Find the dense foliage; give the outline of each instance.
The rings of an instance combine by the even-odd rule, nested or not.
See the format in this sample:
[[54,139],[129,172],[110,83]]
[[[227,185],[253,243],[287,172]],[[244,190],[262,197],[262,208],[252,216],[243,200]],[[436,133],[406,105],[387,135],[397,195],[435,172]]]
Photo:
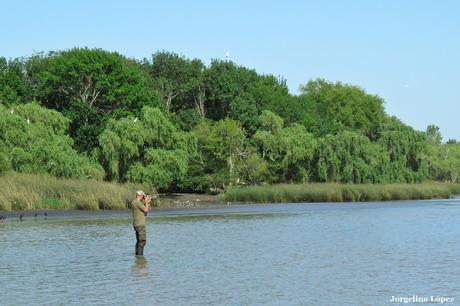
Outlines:
[[0,171],[3,172],[11,169],[18,172],[35,173],[47,173],[61,177],[86,177],[100,179],[104,176],[101,166],[84,155],[77,152],[73,147],[73,140],[67,134],[69,120],[57,111],[46,109],[34,103],[14,105],[10,109],[0,104]]
[[310,81],[303,86],[299,95],[290,95],[284,79],[268,75],[260,75],[254,71],[229,61],[213,60],[208,66],[198,59],[189,59],[174,53],[162,51],[140,61],[100,49],[76,48],[70,50],[37,54],[27,58],[10,59],[0,58],[0,172],[48,173],[58,177],[105,179],[110,181],[147,183],[164,190],[201,192],[218,191],[231,186],[262,184],[322,182],[355,183],[393,183],[418,182],[429,180],[460,182],[460,145],[452,138],[445,145],[438,127],[430,124],[425,132],[417,131],[385,113],[383,99],[367,93],[357,86],[319,79]]

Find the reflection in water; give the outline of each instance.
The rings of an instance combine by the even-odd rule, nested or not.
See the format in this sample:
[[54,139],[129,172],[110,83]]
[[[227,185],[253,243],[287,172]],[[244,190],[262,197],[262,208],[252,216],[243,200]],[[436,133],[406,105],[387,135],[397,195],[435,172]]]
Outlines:
[[150,278],[149,277],[148,267],[148,263],[147,259],[143,256],[135,256],[131,270],[133,278],[146,279]]

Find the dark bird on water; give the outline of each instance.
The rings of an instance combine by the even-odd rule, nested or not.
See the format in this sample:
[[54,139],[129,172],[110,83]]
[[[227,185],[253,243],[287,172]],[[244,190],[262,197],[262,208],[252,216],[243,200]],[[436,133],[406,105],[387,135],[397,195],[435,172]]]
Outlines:
[[0,222],[3,222],[4,219],[6,219],[6,217],[2,215],[0,217]]
[[44,213],[45,219],[47,219],[47,212]]
[[23,222],[23,214],[20,214],[19,218],[21,222],[22,220]]

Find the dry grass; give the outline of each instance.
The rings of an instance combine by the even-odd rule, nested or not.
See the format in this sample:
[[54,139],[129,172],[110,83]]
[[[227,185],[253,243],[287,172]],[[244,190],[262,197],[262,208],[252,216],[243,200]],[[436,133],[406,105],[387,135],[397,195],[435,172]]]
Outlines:
[[460,194],[460,184],[437,183],[433,182],[432,183],[412,184],[365,184],[361,185],[347,184],[320,183],[310,184],[288,184],[242,187],[234,187],[227,190],[221,197],[222,201],[237,202],[262,203],[299,202],[353,202],[376,201],[403,200],[428,199],[437,198],[449,198],[454,194]]
[[142,188],[152,192],[151,188],[134,184],[120,184],[97,181],[68,179],[59,179],[51,176],[9,173],[0,177],[0,210],[4,210],[8,211],[15,210],[48,209],[77,209],[88,210],[111,209],[126,209],[133,198],[135,190]]

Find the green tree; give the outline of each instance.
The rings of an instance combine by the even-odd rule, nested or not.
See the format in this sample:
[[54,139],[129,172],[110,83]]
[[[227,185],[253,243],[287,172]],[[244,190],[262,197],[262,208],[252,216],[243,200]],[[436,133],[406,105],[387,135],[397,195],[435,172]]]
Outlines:
[[[306,85],[301,87],[301,98],[306,100],[302,103],[311,115],[306,120],[311,126],[306,126],[308,130],[315,132],[316,135],[321,136],[332,134],[345,130],[356,131],[361,132],[372,140],[378,139],[381,129],[382,122],[385,116],[383,105],[383,101],[380,97],[367,94],[361,88],[349,85],[345,85],[339,82],[333,83],[319,79],[313,81],[309,81]],[[314,117],[315,121],[311,120]]]
[[205,83],[206,101],[205,105],[207,117],[214,120],[220,120],[226,118],[231,104],[233,100],[247,90],[247,89],[257,78],[256,72],[243,67],[238,66],[234,63],[230,61],[225,61],[213,60],[209,68],[205,72]]
[[228,116],[233,119],[240,121],[243,127],[250,137],[257,131],[257,120],[259,115],[265,110],[269,110],[285,119],[289,123],[300,122],[300,118],[295,98],[290,95],[287,88],[285,80],[269,75],[267,76],[257,76],[254,82],[249,85],[246,90],[239,95],[231,102]]
[[396,130],[384,131],[378,142],[388,153],[391,165],[391,182],[419,182],[427,177],[427,165],[424,158],[426,155],[426,138],[424,133],[415,131],[411,128],[407,128],[404,130]]
[[229,108],[228,115],[229,118],[240,122],[243,129],[251,135],[254,134],[257,129],[257,117],[259,114],[259,110],[256,103],[255,99],[250,94],[244,93],[235,98],[231,103]]
[[456,143],[439,145],[432,142],[430,142],[427,148],[427,152],[426,161],[428,165],[430,178],[438,181],[460,183],[460,144]]
[[24,61],[21,59],[8,60],[4,57],[0,57],[0,103],[5,104],[13,104],[22,103],[30,99],[31,92],[26,77],[24,73],[25,68]]
[[130,117],[129,117],[118,120],[109,120],[105,130],[99,137],[99,142],[102,154],[101,159],[106,172],[106,178],[109,180],[118,180],[123,182],[126,181],[126,175],[129,169],[140,157],[140,151],[144,146],[146,135],[142,122]]
[[232,185],[237,185],[254,184],[263,181],[266,174],[267,164],[247,141],[239,122],[231,119],[226,119],[214,123],[207,121],[203,121],[194,128],[193,133],[197,140],[197,153],[194,157],[191,167],[193,178],[188,179],[188,188],[194,189],[190,183],[194,182],[199,190],[217,191]]
[[428,125],[426,129],[426,135],[428,140],[436,144],[441,144],[442,138],[442,136],[439,127],[435,125]]
[[189,157],[196,153],[196,140],[191,134],[179,131],[174,126],[163,114],[159,108],[144,107],[141,119],[129,117],[117,121],[111,120],[99,138],[101,150],[100,158],[105,169],[109,180],[143,182],[151,184],[158,188],[165,190],[179,184],[186,174],[188,169]]
[[6,166],[18,172],[35,173],[48,173],[60,177],[66,177],[102,179],[103,171],[99,165],[86,156],[78,154],[73,148],[73,140],[67,134],[69,120],[56,111],[46,109],[35,103],[29,103],[6,108],[0,105],[0,155],[2,155]]
[[223,174],[228,178],[226,180],[229,185],[235,184],[237,180],[236,171],[236,165],[240,155],[243,151],[244,145],[244,134],[238,122],[230,119],[226,119],[217,122],[212,128],[210,132],[209,144],[216,158],[226,162],[226,171],[228,171],[228,175]]
[[368,138],[358,133],[345,131],[334,135],[328,135],[319,139],[312,164],[314,167],[314,180],[322,182],[359,183],[379,183],[388,182],[390,178],[389,159],[388,153],[379,145],[371,143]]
[[153,81],[153,86],[159,93],[167,111],[178,111],[182,109],[195,108],[200,115],[204,116],[204,93],[203,74],[205,67],[203,63],[197,59],[190,60],[175,53],[163,51],[153,54],[151,63],[144,61],[144,66],[152,77]]
[[295,98],[290,95],[285,79],[275,77],[271,75],[266,75],[262,76],[258,76],[257,80],[250,86],[247,91],[253,98],[260,112],[261,110],[269,110],[283,118],[288,124],[295,123],[300,123],[299,110],[295,102]]
[[57,52],[31,58],[28,66],[30,78],[35,89],[34,96],[45,106],[60,111],[71,120],[70,129],[70,134],[75,140],[78,150],[89,152],[97,145],[97,138],[104,129],[107,122],[112,118],[117,119],[128,116],[138,116],[143,106],[148,105],[154,106],[159,105],[159,100],[155,92],[150,89],[148,77],[137,63],[122,56],[115,52],[109,52],[99,49],[75,48],[70,50]]
[[263,111],[258,119],[260,128],[254,135],[253,139],[258,145],[263,158],[268,162],[268,170],[269,174],[268,181],[273,183],[284,182],[309,182],[311,173],[311,163],[316,143],[311,134],[308,134],[304,126],[296,124],[283,128],[283,120],[277,115],[269,111]]

